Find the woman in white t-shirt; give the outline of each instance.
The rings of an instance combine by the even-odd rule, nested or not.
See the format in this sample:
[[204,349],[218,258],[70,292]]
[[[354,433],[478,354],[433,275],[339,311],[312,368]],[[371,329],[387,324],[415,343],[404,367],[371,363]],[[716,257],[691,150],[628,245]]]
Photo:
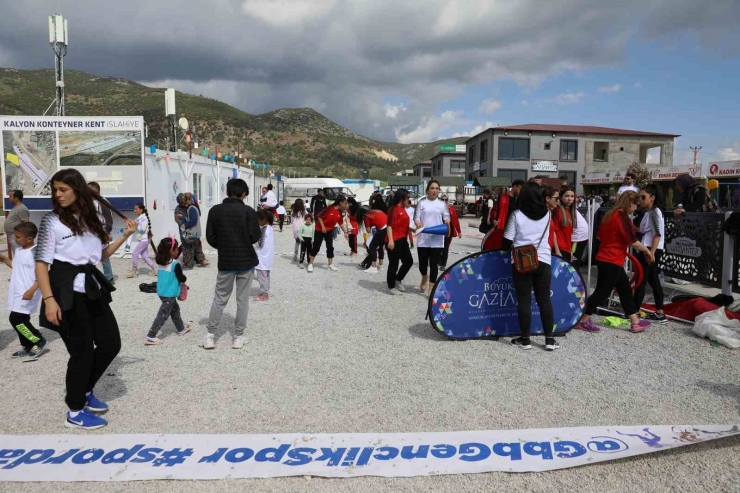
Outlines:
[[572,241],[573,245],[572,258],[571,262],[576,269],[580,269],[583,255],[588,245],[589,229],[589,225],[577,209],[573,212],[576,216],[576,220],[572,235]]
[[109,406],[94,396],[93,389],[121,348],[120,332],[114,315],[109,305],[112,300],[110,293],[115,289],[95,266],[98,262],[111,256],[137,228],[137,223],[125,217],[126,230],[116,240],[108,245],[108,236],[94,206],[94,199],[124,217],[99,196],[90,190],[81,174],[75,169],[66,169],[56,173],[51,179],[52,201],[52,212],[45,215],[40,224],[35,256],[37,280],[42,294],[40,325],[59,333],[70,355],[66,376],[66,402],[70,410],[67,414],[65,425],[70,428],[95,429],[105,426],[107,421],[91,412],[106,412]]
[[[419,260],[419,270],[422,276],[420,291],[425,292],[436,283],[438,274],[438,267],[444,247],[444,235],[426,234],[422,232],[417,237],[417,248]],[[442,224],[450,224],[450,218],[449,209],[446,203],[439,199],[440,185],[437,180],[430,180],[426,188],[426,197],[421,199],[418,203],[414,215],[414,221],[417,229],[422,227],[426,228]]]
[[527,350],[532,349],[530,337],[532,309],[531,302],[533,290],[540,312],[540,316],[545,335],[545,350],[552,351],[560,347],[553,337],[554,315],[550,296],[551,274],[551,250],[549,242],[550,230],[550,214],[544,200],[542,187],[534,182],[526,182],[517,199],[518,210],[514,212],[508,221],[504,235],[504,248],[534,245],[537,250],[539,265],[535,272],[520,274],[512,264],[512,275],[518,302],[518,316],[521,333],[520,337],[512,339],[511,343]]
[[645,297],[646,286],[649,284],[653,290],[656,312],[648,314],[645,318],[650,321],[661,324],[667,324],[667,319],[663,311],[664,303],[664,295],[659,275],[660,269],[659,265],[664,249],[665,226],[664,219],[660,206],[662,202],[660,190],[654,184],[648,184],[642,188],[638,196],[645,212],[640,225],[640,231],[642,235],[641,243],[651,251],[655,260],[651,263],[647,262],[644,255],[639,251],[638,258],[642,266],[644,274],[643,282],[635,290],[634,297],[637,309],[639,310]]

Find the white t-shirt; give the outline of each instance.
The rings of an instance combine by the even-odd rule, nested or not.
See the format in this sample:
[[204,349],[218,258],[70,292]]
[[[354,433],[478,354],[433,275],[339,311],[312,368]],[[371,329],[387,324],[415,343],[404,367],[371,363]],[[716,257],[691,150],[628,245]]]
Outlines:
[[517,247],[529,245],[537,246],[538,260],[549,265],[551,264],[551,251],[549,243],[550,217],[548,213],[542,218],[536,221],[529,218],[521,211],[515,211],[512,215],[508,222],[504,233],[504,237],[512,242],[513,247]]
[[20,247],[15,250],[13,256],[13,266],[9,288],[7,309],[11,312],[15,312],[29,315],[35,313],[41,300],[41,292],[38,288],[31,300],[22,300],[23,294],[36,282],[35,267],[35,246],[28,249],[24,249]]
[[576,209],[576,226],[573,231],[572,236],[572,241],[575,243],[585,241],[587,241],[589,236],[589,226],[584,217]]
[[284,215],[286,214],[286,210],[284,206],[281,205],[277,207],[277,213],[280,215]]
[[139,241],[148,240],[147,231],[148,233],[148,220],[145,214],[142,214],[137,217],[137,238]]
[[[419,202],[416,208],[414,219],[420,221],[423,227],[429,227],[439,225],[450,219],[449,207],[441,199],[431,200],[427,198],[422,198]],[[444,248],[445,235],[438,235],[426,234],[422,232],[418,237],[417,246],[423,248]]]
[[272,227],[268,225],[264,231],[264,239],[261,241],[262,245],[257,244],[255,248],[259,261],[259,265],[257,266],[257,270],[265,270],[267,271],[272,270],[274,263],[274,231]]
[[658,246],[659,251],[664,249],[665,228],[665,224],[662,212],[659,208],[655,207],[643,216],[640,226],[640,232],[643,233],[642,242],[647,248],[652,248],[652,244],[654,236],[659,235],[660,239]]
[[277,198],[272,190],[268,190],[265,194],[264,197],[266,200],[265,204],[266,202],[267,207],[275,208],[278,204]]
[[618,188],[617,197],[626,191],[634,191],[635,193],[639,193],[639,188],[633,185],[626,186],[628,185],[623,185]]
[[416,226],[414,222],[415,207],[410,206],[404,209],[409,217],[409,222],[410,222],[409,226],[411,230],[416,230]]
[[[79,266],[90,264],[95,265],[102,260],[102,251],[105,246],[98,237],[88,231],[80,236],[74,235],[68,227],[63,224],[55,213],[51,212],[44,216],[39,226],[35,254],[35,260],[50,264],[57,260],[66,262]],[[75,277],[73,288],[75,292],[85,293],[85,275],[81,273]]]

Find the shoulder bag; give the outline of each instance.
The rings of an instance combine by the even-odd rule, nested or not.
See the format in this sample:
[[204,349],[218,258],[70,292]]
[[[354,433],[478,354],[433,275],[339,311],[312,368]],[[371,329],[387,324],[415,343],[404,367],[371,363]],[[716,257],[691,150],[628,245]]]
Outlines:
[[548,214],[548,222],[542,233],[541,237],[537,245],[526,245],[518,247],[514,247],[512,251],[514,266],[517,272],[523,274],[531,273],[537,270],[539,266],[538,254],[537,251],[550,224],[550,218]]

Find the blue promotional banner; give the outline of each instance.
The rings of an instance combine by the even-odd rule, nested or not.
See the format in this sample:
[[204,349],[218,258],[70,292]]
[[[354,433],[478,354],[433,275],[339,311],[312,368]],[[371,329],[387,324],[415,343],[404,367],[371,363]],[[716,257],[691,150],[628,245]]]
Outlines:
[[[435,285],[430,298],[430,320],[434,329],[453,339],[481,338],[519,335],[520,331],[517,310],[518,305],[513,283],[511,253],[507,251],[488,251],[471,255],[459,261],[445,271]],[[585,285],[579,274],[568,262],[553,256],[552,263],[551,297],[554,313],[555,333],[565,333],[577,323],[584,311],[586,299]],[[531,334],[543,334],[539,308],[533,296]]]

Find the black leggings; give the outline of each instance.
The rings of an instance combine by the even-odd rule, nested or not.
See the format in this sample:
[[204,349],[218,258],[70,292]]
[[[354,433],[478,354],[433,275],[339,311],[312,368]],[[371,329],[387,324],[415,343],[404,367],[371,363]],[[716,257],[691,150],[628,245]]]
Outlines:
[[375,262],[379,259],[384,261],[384,246],[387,233],[387,229],[383,229],[375,233],[367,249],[368,253],[361,263],[364,268],[370,268],[373,262]]
[[571,262],[576,269],[580,269],[584,254],[586,249],[588,245],[588,241],[586,239],[585,241],[577,242],[576,245],[575,252],[573,253],[572,262]]
[[327,242],[326,243],[327,258],[332,260],[334,256],[333,239],[333,227],[331,230],[327,230],[327,233],[322,233],[319,229],[315,230],[313,242],[313,248],[310,255],[311,257],[315,257],[319,252],[323,241]]
[[[310,257],[312,250],[312,238],[308,237],[302,237],[299,263],[303,264],[307,252]],[[308,259],[310,262],[310,258]]]
[[[413,265],[413,259],[408,242],[407,237],[394,241],[394,250],[388,250],[389,262],[387,272],[387,283],[389,288],[392,289],[395,287],[397,281],[402,281],[410,270]],[[402,264],[399,270],[399,262]]]
[[599,305],[604,301],[608,299],[613,289],[616,288],[624,313],[628,316],[636,314],[637,310],[629,280],[623,266],[605,262],[597,262],[598,275],[596,288],[587,301],[585,312],[588,315],[593,315],[597,310]]
[[659,276],[659,262],[663,254],[663,250],[656,250],[655,259],[654,263],[648,264],[643,253],[639,252],[637,256],[643,269],[644,275],[643,282],[635,289],[634,298],[636,309],[640,308],[644,299],[647,285],[649,284],[653,291],[656,309],[662,310],[664,305],[664,295]]
[[419,262],[419,270],[422,276],[427,276],[427,268],[429,268],[430,277],[429,281],[433,284],[436,283],[438,275],[438,268],[444,248],[417,247]]
[[531,331],[532,303],[532,290],[540,310],[541,321],[546,338],[552,338],[554,318],[550,294],[551,266],[541,261],[537,270],[531,273],[523,274],[518,272],[512,267],[513,278],[518,304],[518,315],[521,337],[525,339],[530,338]]
[[446,236],[445,239],[444,248],[441,255],[440,260],[440,267],[446,267],[447,265],[449,253],[449,248],[452,240],[452,236]]
[[83,409],[87,401],[86,393],[92,391],[98,381],[121,349],[120,331],[110,305],[104,302],[88,300],[86,295],[74,292],[74,308],[64,312],[63,316],[69,320],[69,330],[60,334],[70,356],[67,367],[66,380],[66,402],[70,410],[75,411]]

